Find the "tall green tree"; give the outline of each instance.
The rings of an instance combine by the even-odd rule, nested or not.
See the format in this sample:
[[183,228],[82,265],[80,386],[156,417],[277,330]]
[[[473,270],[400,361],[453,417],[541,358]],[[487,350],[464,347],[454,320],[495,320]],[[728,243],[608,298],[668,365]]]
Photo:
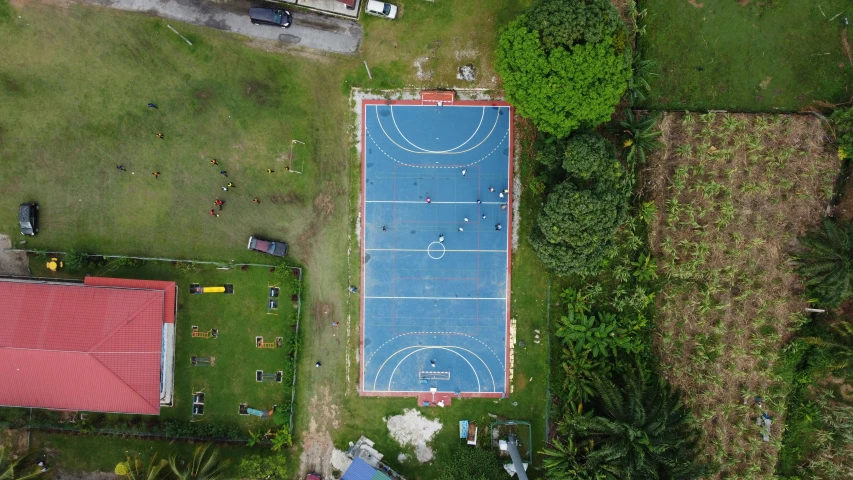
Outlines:
[[810,294],[825,306],[836,306],[853,295],[853,222],[843,225],[830,218],[824,218],[821,228],[810,231],[803,237],[799,239],[804,250],[794,257],[798,263],[798,272],[802,277],[809,290]]
[[569,180],[557,186],[550,194],[543,209],[537,217],[537,224],[530,235],[530,242],[538,257],[548,269],[559,275],[587,274],[596,272],[602,263],[613,251],[615,233],[622,220],[625,202],[624,193],[600,187],[590,190],[581,190]]
[[[619,385],[599,376],[594,379],[595,398],[593,411],[584,413],[578,408],[570,408],[558,426],[560,442],[543,452],[547,456],[548,476],[552,479],[577,478],[635,479],[687,479],[700,478],[710,472],[709,466],[700,459],[698,446],[700,435],[686,407],[681,402],[680,393],[656,375],[644,373],[641,368],[632,368],[621,378]],[[566,445],[577,446],[571,453],[574,458],[566,460]]]
[[502,79],[507,98],[522,116],[530,118],[540,131],[564,138],[578,128],[592,128],[608,120],[625,91],[631,74],[631,53],[626,44],[625,28],[616,11],[607,0],[544,0],[534,4],[529,11],[512,22],[502,31],[496,55],[496,69]]
[[617,12],[609,2],[596,0],[541,0],[534,3],[526,13],[525,25],[530,31],[538,32],[543,48],[548,50],[560,47],[568,48],[577,44],[592,43],[599,43],[612,38],[619,32],[622,24]]
[[[571,137],[566,141],[559,140],[553,151],[561,156],[560,162],[568,179],[553,188],[537,218],[537,223],[530,236],[532,246],[545,266],[559,275],[585,274],[594,272],[613,251],[616,231],[623,220],[627,207],[628,198],[624,180],[624,170],[616,155],[615,149],[605,138],[593,133],[582,133]],[[556,160],[547,160],[555,165]]]
[[196,447],[191,462],[184,464],[178,461],[176,454],[172,454],[169,458],[169,467],[177,480],[216,480],[225,478],[224,473],[230,465],[229,461],[219,461],[218,457],[219,453],[219,448],[207,443]]

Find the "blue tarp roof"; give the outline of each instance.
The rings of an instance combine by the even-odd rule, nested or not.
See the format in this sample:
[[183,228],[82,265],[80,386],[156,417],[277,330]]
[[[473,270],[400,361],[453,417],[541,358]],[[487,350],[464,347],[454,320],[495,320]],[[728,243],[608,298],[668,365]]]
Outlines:
[[342,480],[372,480],[378,471],[369,465],[360,458],[356,457],[350,466],[343,475]]

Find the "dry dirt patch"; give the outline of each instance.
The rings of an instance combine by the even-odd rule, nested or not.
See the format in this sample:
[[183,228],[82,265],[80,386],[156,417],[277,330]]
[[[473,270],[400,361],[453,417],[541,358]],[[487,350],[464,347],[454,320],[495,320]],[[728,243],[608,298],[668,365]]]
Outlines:
[[305,478],[308,471],[319,472],[323,478],[331,478],[332,470],[331,459],[335,449],[330,433],[331,429],[339,427],[338,406],[332,403],[329,387],[325,386],[319,389],[312,398],[310,407],[307,411],[311,412],[308,432],[302,432],[302,453],[300,457],[300,478]]
[[402,415],[396,415],[386,419],[387,426],[392,437],[402,446],[414,446],[417,458],[419,462],[424,463],[432,460],[434,455],[432,449],[428,444],[439,430],[443,427],[441,423],[438,419],[429,420],[421,415],[420,411],[413,409],[406,409]]
[[12,252],[5,249],[13,248],[9,236],[4,234],[0,234],[0,275],[4,275],[25,276],[29,275],[28,262],[26,254],[22,252]]

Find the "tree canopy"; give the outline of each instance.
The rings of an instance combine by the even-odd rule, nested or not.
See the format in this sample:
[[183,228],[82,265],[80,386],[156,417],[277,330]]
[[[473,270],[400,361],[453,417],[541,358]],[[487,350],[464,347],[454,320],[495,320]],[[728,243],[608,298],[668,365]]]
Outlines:
[[590,0],[539,0],[527,11],[525,26],[530,30],[539,33],[542,46],[547,49],[559,47],[567,48],[576,44],[593,43],[599,43],[616,35],[620,28],[621,22],[616,11],[608,1]]
[[[613,250],[615,233],[622,221],[627,207],[627,195],[623,183],[624,171],[616,156],[615,148],[605,139],[594,133],[585,133],[573,137],[554,146],[551,151],[562,158],[560,162],[569,178],[552,189],[537,219],[537,224],[530,237],[531,244],[542,262],[551,270],[560,275],[591,273]],[[558,161],[546,160],[554,164]]]
[[506,27],[501,35],[496,56],[496,68],[502,79],[508,100],[515,106],[519,114],[532,120],[539,130],[564,138],[577,128],[591,128],[608,120],[625,91],[631,74],[631,54],[625,43],[624,27],[615,10],[607,0],[549,0],[537,4]]

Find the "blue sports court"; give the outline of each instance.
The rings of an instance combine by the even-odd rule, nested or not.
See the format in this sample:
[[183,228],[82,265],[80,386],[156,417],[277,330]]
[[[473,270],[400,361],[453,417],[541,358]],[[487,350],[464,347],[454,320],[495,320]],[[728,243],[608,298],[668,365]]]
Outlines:
[[363,203],[362,208],[362,286],[361,391],[363,395],[412,396],[431,390],[467,396],[504,397],[508,391],[508,320],[511,212],[512,109],[501,102],[461,102],[439,95],[430,100],[426,94],[423,100],[402,102],[364,101],[362,108]]

